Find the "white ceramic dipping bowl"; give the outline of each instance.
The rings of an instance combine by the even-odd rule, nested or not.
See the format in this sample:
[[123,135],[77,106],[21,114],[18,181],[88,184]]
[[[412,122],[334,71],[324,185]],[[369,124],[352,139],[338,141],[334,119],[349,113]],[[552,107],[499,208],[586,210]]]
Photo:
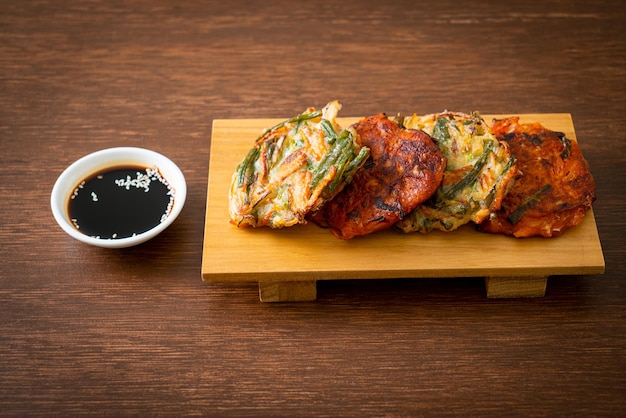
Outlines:
[[[184,175],[176,164],[162,154],[147,149],[132,147],[119,147],[101,150],[85,156],[81,158],[68,167],[59,177],[53,187],[51,195],[51,207],[54,218],[64,231],[72,237],[84,243],[105,248],[121,248],[135,246],[153,238],[171,225],[180,213],[185,203],[187,189]],[[172,208],[167,218],[150,230],[131,237],[115,239],[102,239],[89,236],[82,233],[74,227],[68,212],[69,199],[80,182],[104,170],[125,165],[134,166],[156,167],[174,191],[174,199]]]

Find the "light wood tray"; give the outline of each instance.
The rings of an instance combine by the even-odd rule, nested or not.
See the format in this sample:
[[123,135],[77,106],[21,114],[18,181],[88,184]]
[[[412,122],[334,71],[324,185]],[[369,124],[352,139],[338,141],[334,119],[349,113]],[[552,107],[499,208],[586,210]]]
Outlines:
[[[587,214],[582,224],[565,232],[562,236],[550,239],[538,238],[519,239],[477,232],[471,224],[449,233],[436,231],[426,234],[401,234],[390,230],[346,241],[335,238],[329,231],[312,224],[276,230],[265,228],[239,228],[229,223],[228,192],[233,172],[262,131],[285,119],[266,119],[213,120],[202,266],[202,278],[206,281],[259,282],[260,299],[265,302],[316,300],[316,281],[339,279],[471,277],[485,277],[487,297],[539,297],[544,296],[548,275],[590,275],[603,273],[605,265],[593,211]],[[522,122],[540,122],[550,129],[564,132],[569,139],[576,140],[571,114],[520,114]],[[338,122],[346,127],[361,118],[339,118]],[[485,115],[486,121],[505,115]]]

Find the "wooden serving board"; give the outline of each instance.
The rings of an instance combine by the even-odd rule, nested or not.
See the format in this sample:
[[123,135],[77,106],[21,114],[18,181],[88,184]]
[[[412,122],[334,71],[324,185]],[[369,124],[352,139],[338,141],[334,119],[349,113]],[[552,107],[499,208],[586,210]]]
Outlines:
[[[534,238],[520,239],[477,232],[471,224],[449,233],[436,231],[426,234],[402,234],[389,230],[345,241],[335,238],[330,232],[311,223],[279,230],[264,228],[239,228],[229,223],[228,194],[232,174],[264,129],[280,123],[284,119],[267,119],[213,120],[202,266],[202,278],[206,281],[258,282],[262,302],[314,300],[316,296],[316,281],[339,279],[472,277],[485,277],[487,297],[535,297],[544,295],[548,276],[563,275],[600,274],[604,272],[604,260],[593,211],[587,214],[582,224],[555,238]],[[552,129],[564,132],[569,139],[576,140],[571,114],[520,114],[522,123],[537,121]],[[361,118],[338,118],[339,124],[347,126]],[[483,116],[487,120],[504,115]]]

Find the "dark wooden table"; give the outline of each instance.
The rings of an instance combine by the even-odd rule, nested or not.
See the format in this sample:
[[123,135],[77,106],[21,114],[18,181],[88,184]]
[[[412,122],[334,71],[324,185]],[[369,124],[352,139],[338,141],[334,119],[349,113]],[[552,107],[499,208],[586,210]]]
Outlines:
[[[626,413],[626,287],[625,210],[626,54],[626,4],[622,1],[571,1],[455,2],[370,1],[268,2],[226,1],[41,1],[0,1],[0,260],[0,415],[98,415],[343,416],[538,415],[617,416]],[[607,270],[598,276],[562,276],[550,278],[545,297],[534,299],[486,299],[481,278],[344,281],[320,281],[315,303],[261,304],[255,283],[223,284],[202,282],[200,272],[212,120],[220,118],[287,117],[337,98],[343,102],[342,116],[457,110],[487,113],[571,113],[581,146],[597,182],[596,218]],[[184,212],[164,234],[143,245],[125,250],[107,250],[83,245],[64,234],[50,215],[49,196],[54,181],[67,165],[89,152],[120,145],[148,147],[171,157],[186,174],[189,192]]]

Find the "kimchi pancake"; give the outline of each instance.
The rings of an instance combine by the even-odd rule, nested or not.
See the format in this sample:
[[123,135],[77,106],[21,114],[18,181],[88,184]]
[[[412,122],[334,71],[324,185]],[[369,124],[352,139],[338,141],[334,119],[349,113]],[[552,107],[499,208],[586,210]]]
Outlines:
[[538,123],[520,124],[518,116],[494,121],[491,129],[497,137],[507,143],[516,157],[521,174],[505,196],[500,209],[493,214],[478,227],[482,231],[520,237],[540,236],[547,237],[558,236],[568,229],[580,223],[595,199],[595,183],[588,165],[576,141],[568,139],[563,133],[550,130]]
[[379,114],[361,120],[352,126],[356,130],[359,144],[370,149],[370,156],[366,163],[355,175],[352,181],[333,199],[329,201],[313,216],[313,220],[319,224],[330,228],[334,235],[342,239],[349,239],[389,228],[433,194],[441,182],[446,164],[445,158],[430,136],[421,131],[403,129],[396,123],[383,114]]

